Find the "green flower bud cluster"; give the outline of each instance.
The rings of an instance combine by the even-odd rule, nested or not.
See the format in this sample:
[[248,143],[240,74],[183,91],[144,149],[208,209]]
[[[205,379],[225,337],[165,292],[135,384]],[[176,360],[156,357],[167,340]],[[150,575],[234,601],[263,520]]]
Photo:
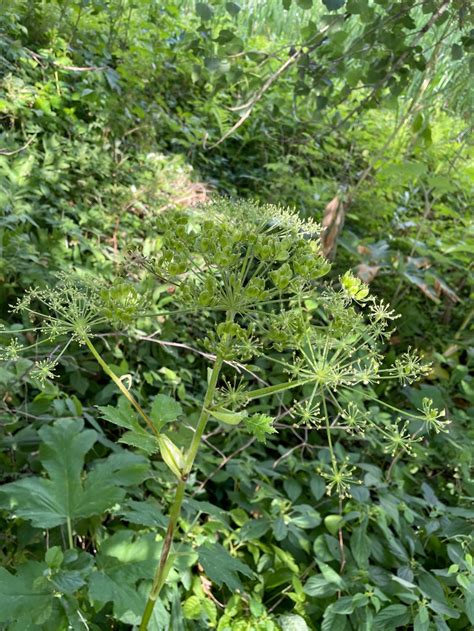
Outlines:
[[210,353],[222,356],[226,360],[235,360],[246,361],[259,354],[261,345],[260,341],[254,336],[255,330],[255,326],[251,324],[246,328],[235,322],[226,321],[218,324],[215,331],[211,331],[209,335],[204,342],[205,347]]
[[132,284],[118,278],[112,285],[103,287],[99,292],[99,296],[102,304],[99,308],[107,319],[114,324],[123,325],[129,325],[133,323],[144,307],[144,301],[143,297]]
[[273,206],[259,206],[252,202],[233,203],[223,198],[191,212],[177,211],[161,217],[158,228],[162,235],[162,247],[159,257],[152,265],[157,275],[164,280],[168,279],[177,284],[176,298],[187,308],[212,309],[244,315],[269,302],[275,304],[292,296],[300,297],[311,288],[312,282],[329,271],[330,266],[321,254],[319,244],[319,227],[312,222],[300,219],[296,213]]

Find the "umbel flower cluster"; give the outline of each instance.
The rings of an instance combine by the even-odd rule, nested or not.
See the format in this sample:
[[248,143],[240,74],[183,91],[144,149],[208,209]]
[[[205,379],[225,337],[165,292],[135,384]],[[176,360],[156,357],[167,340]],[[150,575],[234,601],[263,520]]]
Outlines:
[[[338,457],[332,441],[332,426],[362,437],[369,427],[377,428],[394,459],[411,448],[423,429],[443,430],[447,422],[429,400],[424,400],[422,409],[415,413],[399,410],[376,398],[374,386],[383,379],[397,379],[402,384],[411,383],[429,370],[415,353],[409,350],[388,367],[380,350],[396,316],[389,306],[370,297],[368,287],[350,273],[342,275],[337,286],[328,286],[321,279],[331,268],[321,254],[319,244],[320,229],[314,222],[301,220],[296,212],[273,206],[260,206],[251,202],[235,203],[221,199],[198,210],[169,212],[162,216],[156,230],[160,248],[156,259],[133,256],[143,269],[174,288],[172,295],[176,305],[167,312],[170,318],[176,313],[197,314],[206,324],[205,346],[213,360],[197,423],[188,449],[180,449],[155,413],[148,415],[124,382],[117,377],[95,346],[95,337],[105,329],[131,326],[143,313],[146,301],[132,284],[120,278],[110,284],[86,278],[61,277],[54,288],[31,290],[19,302],[15,309],[27,322],[27,330],[14,329],[12,341],[3,349],[3,358],[12,362],[25,350],[16,336],[34,338],[35,352],[42,341],[62,349],[38,362],[31,373],[39,385],[55,377],[55,370],[70,343],[84,345],[127,400],[112,414],[105,409],[103,418],[127,430],[119,440],[152,455],[158,452],[177,480],[161,554],[139,629],[145,631],[170,568],[169,557],[187,484],[207,423],[212,420],[231,426],[240,426],[264,443],[276,430],[272,417],[265,413],[251,413],[252,402],[262,405],[267,396],[293,396],[291,411],[294,423],[325,431],[331,460],[319,473],[326,478],[328,492],[344,497],[355,481],[353,464]],[[260,388],[249,379],[245,382],[229,379],[222,374],[250,360],[257,363],[262,357],[275,368],[273,383]],[[412,421],[419,425],[413,436],[409,430]],[[377,407],[384,407],[389,413],[376,413]],[[0,332],[0,340],[8,336],[6,330]]]
[[[369,428],[376,428],[382,436],[387,452],[394,455],[411,450],[422,429],[445,430],[444,411],[437,411],[427,399],[416,413],[398,410],[375,396],[375,386],[382,380],[398,380],[401,385],[411,384],[430,370],[415,352],[409,350],[388,367],[380,350],[392,331],[392,323],[398,317],[387,304],[370,296],[368,286],[349,272],[340,278],[338,286],[330,286],[321,280],[331,268],[320,252],[320,227],[310,220],[302,220],[296,212],[274,206],[220,199],[198,209],[174,211],[160,216],[156,232],[160,243],[158,255],[151,260],[135,255],[134,260],[161,282],[172,286],[176,312],[199,313],[206,323],[205,347],[216,359],[219,368],[263,357],[280,367],[281,382],[262,388],[254,388],[251,381],[224,381],[220,389],[216,375],[215,393],[205,404],[208,415],[220,422],[241,426],[261,440],[276,431],[271,417],[263,414],[248,415],[249,403],[290,390],[295,398],[290,410],[293,423],[326,431],[331,460],[328,470],[321,473],[328,478],[328,488],[344,496],[352,480],[352,468],[345,462],[338,462],[331,440],[331,425],[362,438]],[[146,302],[131,282],[119,279],[109,284],[92,279],[61,276],[55,288],[30,290],[13,310],[28,316],[39,341],[63,341],[62,349],[54,356],[38,361],[31,374],[41,383],[53,378],[62,354],[71,342],[86,344],[104,369],[110,375],[92,342],[96,334],[107,328],[127,327],[143,314]],[[14,360],[24,349],[15,337],[3,350],[3,359]],[[378,415],[373,411],[383,407],[390,415]],[[413,422],[417,432],[415,438],[408,429]]]

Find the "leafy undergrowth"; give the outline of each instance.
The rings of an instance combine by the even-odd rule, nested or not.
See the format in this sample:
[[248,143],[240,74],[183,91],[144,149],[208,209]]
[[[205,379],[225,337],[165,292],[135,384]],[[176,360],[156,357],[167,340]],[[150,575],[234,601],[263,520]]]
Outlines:
[[[58,272],[127,277],[149,292],[151,283],[135,272],[136,259],[161,251],[155,218],[177,208],[204,202],[213,190],[300,208],[302,215],[320,220],[332,209],[346,224],[339,237],[333,277],[348,267],[403,315],[386,345],[387,362],[411,346],[419,346],[434,366],[421,383],[397,388],[387,381],[374,386],[374,395],[399,408],[421,409],[426,396],[449,415],[449,430],[430,437],[421,432],[411,454],[387,455],[377,435],[349,434],[334,423],[334,451],[355,470],[346,499],[327,494],[328,444],[320,431],[294,425],[289,411],[293,398],[277,396],[258,411],[275,416],[278,433],[262,445],[238,428],[212,426],[188,484],[170,578],[154,611],[149,629],[237,631],[465,630],[474,624],[472,457],[474,390],[472,375],[472,267],[471,160],[462,103],[465,68],[470,39],[462,61],[455,43],[438,60],[439,75],[416,74],[417,81],[429,80],[422,102],[406,87],[398,104],[380,95],[349,129],[339,123],[357,103],[349,98],[332,108],[331,89],[343,94],[344,82],[317,79],[322,69],[309,63],[280,78],[256,105],[245,124],[211,152],[209,145],[228,131],[234,119],[229,108],[262,85],[267,75],[255,76],[266,59],[277,61],[276,19],[282,20],[279,4],[263,34],[238,21],[238,5],[187,7],[175,1],[160,9],[151,3],[94,2],[12,2],[1,16],[0,291],[2,362],[0,369],[1,474],[0,627],[9,631],[124,630],[139,624],[161,551],[176,480],[163,461],[135,448],[124,436],[126,404],[80,345],[70,345],[57,367],[58,379],[39,387],[34,365],[48,361],[55,345],[43,351],[31,330],[22,337],[31,352],[21,359],[11,339],[20,326],[9,309],[26,288],[54,283]],[[106,334],[99,340],[110,367],[125,385],[132,384],[146,409],[169,407],[166,423],[181,445],[189,441],[206,381],[208,358],[195,342],[206,335],[202,318],[182,314],[166,317],[176,288],[164,282],[151,290],[159,318],[144,318],[133,332]],[[336,72],[345,36],[338,27],[323,48],[328,70]],[[249,366],[256,382],[276,383],[282,372],[261,358]],[[371,415],[382,428],[391,420],[382,409],[372,405]],[[307,96],[299,79],[312,83],[329,93]],[[245,371],[238,364],[226,375],[235,386]],[[392,139],[404,104],[412,113]],[[293,3],[292,29],[302,20]],[[123,263],[128,251],[141,253]]]

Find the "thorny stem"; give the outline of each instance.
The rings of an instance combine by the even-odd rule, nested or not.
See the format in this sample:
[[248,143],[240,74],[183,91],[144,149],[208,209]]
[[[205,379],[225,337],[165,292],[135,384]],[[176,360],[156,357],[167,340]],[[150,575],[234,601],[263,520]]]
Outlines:
[[209,409],[211,407],[219,375],[223,362],[222,356],[217,355],[209,380],[201,412],[192,441],[185,458],[185,464],[182,476],[177,486],[173,503],[170,512],[168,526],[163,545],[160,560],[140,625],[139,631],[146,631],[157,599],[167,577],[170,567],[168,560],[178,519],[180,514],[187,478],[192,468],[210,414]]

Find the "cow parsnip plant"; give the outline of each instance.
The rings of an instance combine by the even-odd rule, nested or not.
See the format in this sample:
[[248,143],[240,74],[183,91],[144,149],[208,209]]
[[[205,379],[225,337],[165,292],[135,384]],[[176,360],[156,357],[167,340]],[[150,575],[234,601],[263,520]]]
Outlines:
[[[35,348],[42,342],[59,342],[62,350],[36,364],[32,373],[40,384],[52,379],[62,354],[72,342],[87,347],[106,374],[111,378],[129,403],[115,408],[101,408],[105,419],[127,430],[119,440],[150,455],[158,453],[178,480],[160,558],[139,629],[145,630],[173,562],[170,556],[187,483],[209,421],[242,427],[262,442],[276,432],[271,415],[250,412],[251,404],[271,396],[295,393],[291,413],[295,423],[326,432],[331,461],[321,475],[326,479],[328,492],[344,497],[355,480],[353,466],[338,458],[331,439],[331,426],[336,419],[339,427],[361,436],[373,425],[383,434],[387,450],[395,456],[409,451],[417,437],[408,433],[408,419],[418,419],[426,429],[444,430],[444,412],[436,410],[427,398],[418,413],[400,411],[375,397],[372,386],[387,378],[409,384],[430,370],[413,351],[402,354],[391,367],[385,365],[380,346],[390,334],[390,324],[397,317],[387,304],[374,300],[365,284],[348,272],[340,280],[340,287],[332,287],[320,281],[331,267],[319,251],[320,226],[287,209],[220,199],[197,210],[168,212],[161,217],[157,229],[162,242],[159,256],[154,259],[133,258],[150,274],[173,287],[176,312],[199,313],[208,326],[204,344],[213,361],[194,434],[187,450],[180,449],[166,430],[167,421],[176,419],[181,406],[167,397],[156,397],[152,412],[144,410],[123,379],[119,378],[99,353],[94,338],[106,329],[127,327],[150,308],[132,283],[119,279],[110,285],[93,279],[62,276],[54,288],[30,290],[19,302],[14,310],[29,317]],[[226,379],[225,373],[237,362],[241,364],[261,357],[280,365],[286,378],[275,384],[253,389],[249,383]],[[375,402],[392,413],[393,421],[381,426],[364,406]],[[22,348],[15,339],[2,351],[5,358],[14,359],[29,348]],[[73,540],[73,524],[68,523],[70,545]]]

